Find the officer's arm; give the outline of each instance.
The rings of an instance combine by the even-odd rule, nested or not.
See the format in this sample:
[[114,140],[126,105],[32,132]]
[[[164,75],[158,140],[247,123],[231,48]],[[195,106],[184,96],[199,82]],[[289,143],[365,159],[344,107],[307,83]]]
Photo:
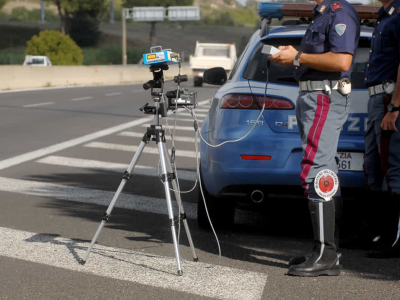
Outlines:
[[[349,53],[340,53],[326,52],[328,53],[316,54],[310,54],[302,53],[300,57],[300,64],[315,69],[322,71],[333,72],[344,72],[348,71],[352,63],[353,55]],[[292,65],[295,58],[298,52],[293,46],[281,46],[278,48],[282,51],[274,55],[269,56],[269,59],[279,64],[286,65]]]
[[352,64],[353,55],[346,53],[338,53],[329,52],[321,54],[312,54],[302,53],[300,57],[300,61],[301,65],[305,65],[306,66],[320,71],[333,72],[347,72],[350,68]]
[[399,64],[398,73],[396,87],[392,97],[392,101],[391,102],[396,106],[400,106],[400,66]]

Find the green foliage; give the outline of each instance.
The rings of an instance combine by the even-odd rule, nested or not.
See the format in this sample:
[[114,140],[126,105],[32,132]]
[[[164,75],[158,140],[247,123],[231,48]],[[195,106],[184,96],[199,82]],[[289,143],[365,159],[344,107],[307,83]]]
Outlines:
[[[29,10],[24,7],[17,7],[12,10],[12,11],[10,15],[10,19],[12,20],[21,21],[40,21],[41,17],[41,11],[42,10],[38,9]],[[59,17],[50,10],[46,9],[45,12],[45,17],[46,21],[58,21]]]
[[75,15],[70,21],[70,24],[68,29],[68,33],[71,38],[81,47],[89,47],[96,46],[100,39],[101,33],[99,27],[99,22],[94,19],[79,15]]
[[3,8],[7,1],[8,0],[0,0],[0,10]]
[[193,0],[124,0],[123,5],[125,7],[129,7],[129,8],[133,7],[146,6],[161,6],[165,7],[172,6],[189,6],[193,5]]
[[73,14],[77,12],[84,12],[88,17],[96,19],[100,18],[107,10],[109,4],[109,0],[84,0],[86,1],[78,0],[48,0],[48,1],[60,6],[63,10],[68,12],[68,14]]
[[11,20],[25,21],[29,21],[29,11],[27,8],[20,6],[22,7],[17,7],[13,9],[10,15]]
[[25,53],[25,50],[21,48],[10,48],[6,49],[0,50],[0,65],[22,65],[24,61],[25,56],[24,51]]
[[12,48],[19,47],[26,47],[26,42],[34,36],[32,35],[39,34],[40,30],[36,28],[17,26],[13,26],[5,24],[1,24],[0,27],[1,36],[0,41],[0,49]]
[[[103,65],[118,64],[122,64],[122,45],[109,45],[101,48],[89,48],[83,49],[83,65]],[[134,47],[128,47],[127,52],[128,64],[137,64],[142,57],[142,54],[148,52],[148,48]]]
[[210,13],[204,15],[206,15],[201,22],[207,25],[220,26],[243,26],[252,27],[256,26],[257,22],[259,19],[257,12],[257,10],[249,8],[238,8],[236,9],[226,9],[214,10]]
[[233,0],[224,0],[224,3],[228,5],[231,5],[235,3],[235,1]]
[[81,65],[83,60],[82,51],[76,44],[68,35],[64,35],[58,31],[51,30],[48,30],[40,32],[39,36],[33,36],[31,40],[27,42],[28,47],[25,53],[27,55],[45,55],[49,57],[53,65]]

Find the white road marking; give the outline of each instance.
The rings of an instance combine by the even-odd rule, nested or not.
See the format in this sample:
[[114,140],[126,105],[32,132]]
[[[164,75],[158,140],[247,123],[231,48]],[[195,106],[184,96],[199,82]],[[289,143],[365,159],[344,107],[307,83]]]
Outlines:
[[203,109],[197,108],[196,107],[195,112],[204,112],[208,113],[209,111],[209,109]]
[[[175,126],[176,131],[177,130],[188,131],[193,131],[194,133],[194,127],[192,126]],[[145,124],[140,127],[148,127],[151,125],[149,124]],[[171,128],[172,130],[172,127]]]
[[[0,191],[11,192],[21,194],[43,197],[47,197],[59,200],[63,200],[82,203],[93,204],[105,206],[109,206],[115,193],[113,192],[75,187],[49,183],[16,179],[12,179],[0,177]],[[115,207],[143,212],[168,215],[166,199],[121,193],[115,205]],[[188,218],[195,219],[197,215],[197,205],[185,202],[183,205]],[[175,201],[172,201],[175,213],[179,212]],[[160,181],[160,190],[165,188]],[[175,200],[172,190],[171,195]]]
[[[92,142],[85,145],[83,146],[85,147],[102,149],[128,151],[134,153],[140,147],[136,146],[119,144],[112,143],[96,142]],[[175,152],[176,156],[185,157],[196,158],[196,154],[195,151],[180,150],[176,150]],[[143,149],[143,153],[152,154],[159,154],[159,149],[154,147],[146,147]]]
[[155,287],[175,290],[181,292],[218,299],[235,300],[239,299],[246,300],[260,300],[267,281],[267,274],[253,272],[232,268],[182,260],[183,276],[177,276],[175,258],[155,255],[132,250],[95,245],[86,264],[81,266],[77,260],[83,257],[89,243],[50,235],[34,233],[0,227],[0,234],[2,238],[0,245],[0,255],[13,258],[84,273],[137,283]]
[[[7,159],[0,161],[0,170],[1,170],[29,161],[33,160],[46,155],[72,147],[88,142],[92,140],[106,136],[117,132],[122,131],[127,129],[153,120],[153,116],[149,117],[141,118],[140,119],[116,126],[106,129],[81,137],[47,147],[37,150],[20,155]],[[198,102],[199,106],[207,104],[210,100],[205,100]],[[143,126],[148,127],[149,125]],[[190,130],[194,130],[193,128]]]
[[[179,116],[191,116],[191,114],[189,113],[178,113],[178,118],[179,120]],[[206,117],[206,114],[197,114],[196,112],[196,117],[204,117],[202,118]]]
[[44,106],[54,104],[54,102],[46,102],[42,103],[39,103],[27,105],[22,106],[26,108],[35,107]]
[[[177,118],[177,122],[181,121],[182,122],[194,122],[194,119],[183,119],[179,117]],[[168,123],[170,127],[172,127],[174,123],[170,123],[174,121],[175,121],[175,117],[168,117],[167,119],[169,123]],[[201,119],[197,119],[198,123],[202,123],[204,121]]]
[[106,129],[90,134],[77,138],[64,142],[47,147],[20,155],[1,161],[0,162],[0,170],[1,170],[29,161],[36,159],[40,157],[72,147],[112,134],[145,123],[147,123],[154,118],[152,117],[147,117],[116,126]]
[[120,95],[123,93],[121,92],[113,92],[115,93],[110,93],[104,95],[107,97]]
[[[39,163],[47,164],[52,165],[72,167],[79,168],[85,168],[95,170],[103,170],[119,172],[124,172],[129,165],[129,163],[125,164],[108,162],[93,160],[75,158],[56,156],[49,156],[44,158],[37,161]],[[150,167],[146,166],[136,165],[134,169],[133,174],[158,177],[161,171],[154,167]],[[186,171],[178,169],[178,178],[183,180],[196,181],[196,173],[192,171]]]
[[[129,132],[125,131],[118,134],[119,136],[132,137],[142,138],[143,136],[143,134],[135,132]],[[196,143],[195,142],[195,138],[188,137],[176,136],[174,138],[175,141],[184,142]],[[171,129],[172,131],[172,128]]]
[[87,96],[89,97],[74,98],[70,100],[73,101],[80,101],[92,99],[94,98],[91,96]]

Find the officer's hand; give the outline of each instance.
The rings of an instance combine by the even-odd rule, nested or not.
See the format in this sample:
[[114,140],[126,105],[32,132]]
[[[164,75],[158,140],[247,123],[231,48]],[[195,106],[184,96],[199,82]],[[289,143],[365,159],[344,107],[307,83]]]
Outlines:
[[398,131],[395,124],[399,115],[399,111],[395,111],[397,112],[388,112],[385,116],[381,124],[382,131],[383,130],[387,130],[394,131],[398,132]]
[[281,50],[279,53],[269,56],[270,57],[268,58],[276,63],[283,65],[292,65],[293,63],[293,61],[298,52],[293,46],[280,46],[279,49]]

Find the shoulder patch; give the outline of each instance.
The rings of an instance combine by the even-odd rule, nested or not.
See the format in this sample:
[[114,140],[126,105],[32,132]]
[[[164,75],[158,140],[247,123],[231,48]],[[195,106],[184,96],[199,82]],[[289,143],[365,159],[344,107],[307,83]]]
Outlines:
[[346,25],[344,24],[337,24],[336,26],[335,24],[335,29],[338,35],[341,36],[345,33],[346,27]]
[[332,3],[331,6],[331,10],[334,12],[338,10],[344,9],[343,8],[343,7],[340,1],[336,1]]

